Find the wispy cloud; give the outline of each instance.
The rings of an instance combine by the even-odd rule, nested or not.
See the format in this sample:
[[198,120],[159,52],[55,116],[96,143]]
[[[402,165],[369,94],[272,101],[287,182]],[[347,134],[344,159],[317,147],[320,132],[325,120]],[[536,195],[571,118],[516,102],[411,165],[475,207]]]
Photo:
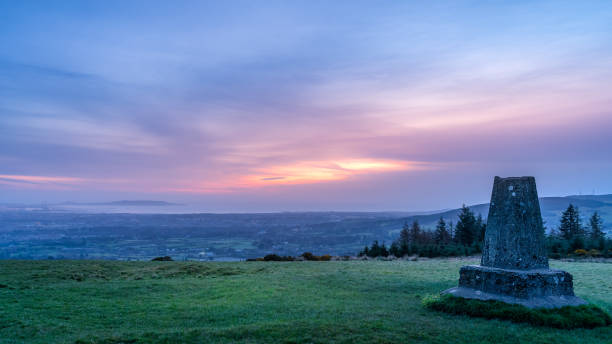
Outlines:
[[66,177],[60,177],[38,176],[11,175],[0,175],[0,179],[7,181],[23,182],[38,183],[58,183],[56,182],[64,183],[68,183],[83,182],[84,180],[80,178]]
[[53,116],[39,116],[15,119],[8,121],[11,126],[18,127],[22,126],[32,135],[28,137],[23,137],[31,142],[38,142],[44,144],[65,145],[78,146],[93,149],[129,152],[136,152],[150,154],[158,154],[167,151],[163,138],[145,132],[136,126],[108,121],[58,118]]
[[34,189],[57,189],[73,187],[86,182],[87,180],[79,178],[69,177],[45,176],[8,175],[0,175],[0,184],[19,189],[19,188]]

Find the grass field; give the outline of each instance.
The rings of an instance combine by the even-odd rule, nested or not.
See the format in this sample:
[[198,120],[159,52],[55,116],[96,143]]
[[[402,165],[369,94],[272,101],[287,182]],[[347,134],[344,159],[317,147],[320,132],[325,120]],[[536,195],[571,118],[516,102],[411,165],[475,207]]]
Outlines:
[[[0,261],[0,343],[222,343],[227,342],[250,343],[590,343],[612,343],[612,326],[590,330],[560,330],[494,320],[454,316],[425,309],[420,303],[423,296],[436,293],[457,284],[459,266],[476,261],[442,260],[417,261],[400,261],[191,263],[187,262],[25,261]],[[565,269],[574,275],[576,294],[612,313],[612,264],[551,262],[552,267]]]

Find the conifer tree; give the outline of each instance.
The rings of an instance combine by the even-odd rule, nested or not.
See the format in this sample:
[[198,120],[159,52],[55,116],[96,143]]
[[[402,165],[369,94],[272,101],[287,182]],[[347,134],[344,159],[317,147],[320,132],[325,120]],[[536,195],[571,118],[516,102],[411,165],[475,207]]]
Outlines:
[[380,255],[381,253],[381,248],[377,240],[375,240],[370,248],[368,256],[371,257],[376,257]]
[[400,251],[400,256],[403,256],[411,253],[410,251],[410,247],[409,247],[407,242],[403,241],[405,242],[400,242],[400,246],[399,253]]
[[401,229],[399,239],[400,245],[405,245],[407,246],[410,240],[410,236],[409,232],[410,228],[407,222],[405,223],[404,224],[402,230]]
[[398,243],[398,241],[393,241],[391,245],[389,250],[389,254],[394,256],[399,257],[401,256],[400,247]]
[[564,239],[569,240],[575,239],[577,236],[581,236],[583,233],[580,216],[578,208],[571,203],[566,210],[562,214],[559,227],[559,231]]
[[436,230],[435,232],[434,239],[436,244],[447,243],[450,241],[450,236],[448,231],[446,227],[446,222],[445,222],[443,217],[440,217],[436,226]]
[[385,243],[383,242],[382,246],[380,248],[380,256],[387,257],[389,256],[389,252],[386,247]]
[[410,243],[415,244],[416,244],[420,243],[421,235],[421,229],[419,224],[417,220],[414,220],[410,228],[409,236],[410,240]]
[[486,228],[486,223],[483,221],[482,214],[479,213],[477,218],[476,219],[476,225],[475,230],[477,235],[477,239],[480,243],[484,241],[485,232]]
[[594,240],[598,241],[605,237],[605,233],[603,231],[603,222],[601,218],[597,212],[594,212],[590,218],[589,220],[590,232],[590,236],[592,240]]
[[458,242],[464,245],[472,245],[474,241],[478,238],[478,235],[476,227],[476,219],[473,213],[467,206],[463,205],[460,214],[458,215],[459,219],[456,225],[456,235],[458,239]]

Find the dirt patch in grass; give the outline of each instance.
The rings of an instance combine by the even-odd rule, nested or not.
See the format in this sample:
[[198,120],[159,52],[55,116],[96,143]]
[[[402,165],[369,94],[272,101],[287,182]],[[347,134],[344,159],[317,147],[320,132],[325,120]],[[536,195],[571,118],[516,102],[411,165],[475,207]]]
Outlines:
[[179,263],[181,264],[164,265],[160,265],[150,269],[144,270],[143,273],[150,271],[151,276],[155,277],[170,278],[193,277],[199,278],[213,276],[225,276],[238,275],[247,273],[251,273],[253,271],[233,266],[222,266],[203,263]]

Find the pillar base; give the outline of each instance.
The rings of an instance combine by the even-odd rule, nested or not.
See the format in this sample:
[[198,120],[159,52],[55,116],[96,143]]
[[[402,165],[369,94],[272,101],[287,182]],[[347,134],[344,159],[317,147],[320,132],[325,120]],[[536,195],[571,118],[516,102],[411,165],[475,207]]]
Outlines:
[[443,291],[442,293],[465,298],[484,300],[495,300],[513,304],[519,304],[531,308],[556,308],[566,306],[575,306],[587,303],[583,300],[575,296],[573,290],[573,279],[571,274],[561,270],[544,269],[530,270],[513,270],[474,265],[461,267],[459,285],[460,286]]

